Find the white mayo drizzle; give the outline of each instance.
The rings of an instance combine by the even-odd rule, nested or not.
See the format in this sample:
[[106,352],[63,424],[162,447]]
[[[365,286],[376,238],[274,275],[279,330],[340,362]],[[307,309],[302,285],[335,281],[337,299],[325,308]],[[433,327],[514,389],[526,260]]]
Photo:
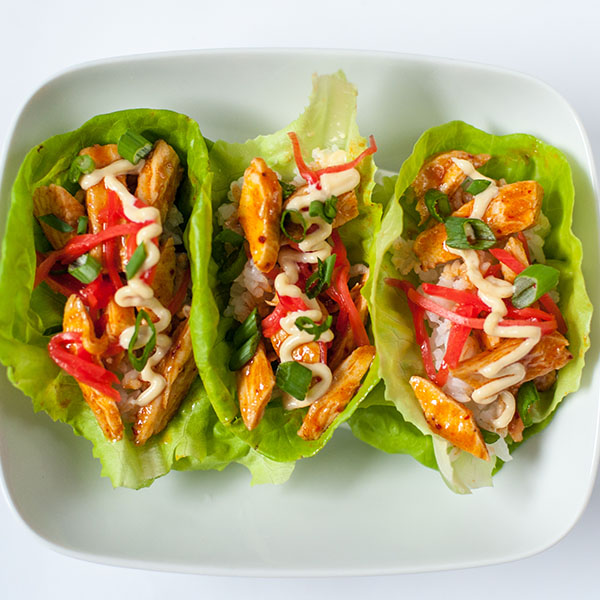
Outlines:
[[[342,172],[325,174],[320,177],[320,189],[315,185],[310,185],[290,199],[285,208],[302,212],[308,229],[313,225],[318,226],[298,244],[300,252],[285,246],[279,253],[278,261],[282,269],[275,279],[274,286],[279,296],[288,296],[302,299],[308,308],[304,311],[296,311],[281,319],[281,327],[288,335],[279,349],[281,363],[290,362],[295,349],[314,340],[314,336],[305,331],[300,330],[295,324],[296,319],[302,316],[310,318],[316,323],[322,321],[324,316],[317,300],[308,298],[300,287],[296,285],[299,277],[298,263],[317,264],[318,260],[325,261],[331,254],[331,247],[326,241],[332,232],[332,226],[319,217],[310,217],[307,211],[312,201],[324,202],[332,196],[339,196],[354,189],[360,182],[360,175],[356,169],[350,169]],[[311,370],[314,378],[320,379],[309,390],[305,399],[301,401],[285,393],[283,402],[286,409],[290,410],[310,405],[323,395],[330,387],[332,379],[331,369],[324,363],[306,363],[300,363]],[[323,167],[346,162],[346,154],[343,150],[333,152],[317,152],[318,160]],[[328,329],[320,335],[319,341],[328,342],[332,341],[334,336],[332,330]]]
[[[512,297],[515,288],[511,283],[491,276],[484,278],[480,271],[479,256],[475,250],[463,250],[452,248],[452,252],[460,256],[467,267],[467,277],[478,290],[478,296],[492,309],[484,322],[484,331],[487,335],[508,338],[523,338],[523,342],[511,352],[479,370],[480,374],[492,381],[476,389],[471,396],[473,401],[480,405],[488,405],[497,400],[503,403],[502,413],[491,422],[497,430],[506,427],[511,421],[516,409],[515,397],[507,389],[521,382],[525,378],[526,369],[519,361],[527,355],[539,341],[541,337],[541,328],[534,326],[500,326],[499,323],[507,313],[507,308],[502,299]],[[492,199],[497,195],[499,190],[495,181],[479,173],[468,160],[452,158],[453,162],[471,179],[483,179],[491,182],[487,189],[474,196],[470,218],[482,219]]]
[[[146,252],[146,258],[137,273],[127,284],[116,291],[114,298],[116,303],[122,307],[148,308],[159,318],[154,325],[157,334],[155,350],[140,373],[133,369],[125,374],[124,381],[131,382],[138,378],[150,384],[134,401],[139,406],[145,406],[161,394],[166,386],[165,378],[152,370],[162,359],[170,348],[172,341],[167,335],[161,333],[169,326],[172,315],[154,296],[154,290],[141,279],[141,274],[156,265],[160,258],[160,252],[157,246],[152,242],[153,238],[161,236],[162,230],[160,212],[156,208],[148,206],[139,208],[135,206],[136,199],[117,177],[121,175],[140,173],[145,161],[141,160],[135,165],[124,159],[120,159],[105,167],[80,178],[80,186],[85,190],[103,180],[106,188],[115,192],[122,203],[125,216],[131,221],[139,223],[149,221],[153,222],[139,230],[136,236],[137,245],[144,244]],[[145,346],[151,338],[152,332],[148,324],[142,324],[139,328],[134,350]],[[127,349],[135,332],[135,326],[124,329],[118,341],[122,348]]]

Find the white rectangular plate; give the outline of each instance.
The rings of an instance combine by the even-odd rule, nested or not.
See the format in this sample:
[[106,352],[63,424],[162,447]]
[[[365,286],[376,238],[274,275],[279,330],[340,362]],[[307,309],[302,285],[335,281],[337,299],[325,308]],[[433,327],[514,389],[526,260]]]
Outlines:
[[[408,457],[387,455],[360,443],[342,428],[319,456],[299,463],[290,482],[282,486],[250,487],[248,473],[236,465],[221,473],[172,473],[144,491],[113,490],[109,481],[100,477],[100,464],[92,457],[90,444],[41,414],[34,416],[29,400],[10,386],[3,373],[0,382],[0,454],[6,494],[25,523],[55,549],[80,558],[119,565],[197,573],[252,575],[334,575],[398,573],[484,565],[523,557],[547,548],[567,533],[582,513],[591,491],[598,461],[599,382],[597,346],[589,351],[581,389],[561,406],[552,425],[517,451],[516,458],[497,475],[494,489],[483,489],[468,497],[452,495],[439,476]],[[381,168],[397,171],[424,129],[459,118],[495,134],[529,132],[564,151],[573,166],[576,190],[575,233],[583,240],[588,287],[593,303],[599,305],[598,226],[594,168],[586,136],[569,105],[548,86],[525,76],[476,65],[401,55],[327,51],[208,51],[126,58],[76,67],[43,85],[23,108],[6,149],[1,192],[2,231],[16,170],[28,149],[51,135],[74,129],[95,114],[137,107],[169,108],[194,117],[207,137],[238,141],[277,130],[296,117],[305,106],[311,87],[311,74],[343,70],[359,90],[358,115],[362,135],[374,134],[380,149],[375,159]]]

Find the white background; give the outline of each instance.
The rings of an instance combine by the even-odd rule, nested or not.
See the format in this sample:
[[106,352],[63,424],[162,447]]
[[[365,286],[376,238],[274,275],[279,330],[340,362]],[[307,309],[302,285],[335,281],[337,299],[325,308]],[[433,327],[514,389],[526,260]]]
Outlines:
[[[340,2],[305,0],[295,2],[250,0],[245,2],[159,1],[42,2],[0,3],[0,138],[3,142],[22,105],[37,87],[60,70],[84,61],[136,53],[204,48],[251,47],[311,47],[383,50],[448,57],[496,65],[530,74],[550,84],[570,102],[583,122],[591,141],[597,169],[600,162],[600,4],[592,1],[533,1],[437,0],[402,2],[347,0]],[[40,542],[14,514],[5,499],[0,498],[0,597],[5,598],[106,598],[116,594],[152,598],[172,597],[244,598],[358,598],[369,597],[472,598],[597,598],[600,560],[600,487],[597,483],[586,513],[562,542],[540,555],[511,564],[461,571],[400,576],[304,580],[219,578],[136,571],[86,563],[54,553]]]

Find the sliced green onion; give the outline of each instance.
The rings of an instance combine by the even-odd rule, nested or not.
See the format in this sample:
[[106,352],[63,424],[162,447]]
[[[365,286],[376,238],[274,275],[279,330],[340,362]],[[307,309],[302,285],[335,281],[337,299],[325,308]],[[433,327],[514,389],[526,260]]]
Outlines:
[[486,223],[479,219],[458,217],[450,216],[445,222],[445,226],[447,235],[446,246],[459,249],[472,249],[479,250],[491,248],[496,243],[496,239],[492,231]]
[[472,180],[472,181],[465,191],[475,196],[484,191],[491,185],[491,181],[483,179]]
[[101,272],[101,264],[89,254],[84,254],[78,258],[68,266],[68,273],[83,283],[88,284],[95,280]]
[[152,143],[142,136],[129,130],[128,130],[118,139],[117,150],[121,157],[136,165],[141,159],[147,156],[152,151]]
[[307,279],[305,286],[305,293],[311,299],[316,297],[325,289],[330,285],[333,272],[336,260],[336,254],[332,254],[324,262],[317,258],[317,268],[313,274]]
[[241,347],[237,348],[232,355],[229,362],[229,369],[232,371],[236,371],[240,369],[249,361],[254,357],[260,340],[260,334],[258,332],[244,342]]
[[[244,237],[233,230],[225,228],[214,237],[212,245],[212,254],[213,258],[220,268],[217,274],[218,280],[223,283],[231,283],[242,271],[246,262],[246,256],[243,247]],[[229,252],[227,245],[233,247],[233,251]]]
[[439,190],[431,189],[426,191],[424,198],[426,206],[430,214],[439,222],[443,222],[448,218],[451,213],[451,209],[447,195]]
[[78,218],[77,229],[77,234],[80,235],[86,233],[88,228],[88,222],[89,220],[87,216],[81,216]]
[[533,419],[530,413],[531,407],[539,402],[540,399],[538,391],[533,381],[528,381],[519,388],[517,396],[517,409],[525,427],[533,426]]
[[308,317],[303,316],[299,317],[295,320],[295,324],[300,330],[305,331],[311,335],[314,335],[314,341],[318,341],[321,335],[331,327],[332,321],[332,317],[329,315],[322,324],[318,324]]
[[[155,348],[157,335],[155,326],[147,312],[142,309],[137,314],[133,336],[130,341],[128,348],[128,354],[129,360],[134,369],[138,371],[142,371],[146,364],[151,353]],[[151,336],[144,348],[142,353],[139,357],[135,355],[134,350],[138,337],[142,319],[145,320],[151,331]]]
[[295,185],[287,183],[279,179],[279,183],[281,187],[282,191],[282,198],[284,201],[288,199],[297,189]]
[[[280,223],[281,230],[285,236],[293,242],[297,243],[301,242],[305,239],[308,226],[300,211],[291,209],[287,209],[282,212]],[[300,237],[294,238],[286,228],[286,218],[288,217],[295,224],[302,226],[303,231]]]
[[86,154],[75,157],[70,166],[68,174],[68,180],[73,183],[78,183],[79,179],[81,175],[90,173],[95,170],[95,162],[91,156]]
[[304,400],[308,392],[312,378],[312,371],[298,362],[292,361],[280,363],[276,373],[276,383],[279,388],[290,395],[299,400]]
[[144,243],[139,244],[129,260],[126,266],[126,275],[128,280],[133,279],[140,269],[145,261],[147,256],[147,252]]
[[309,215],[312,217],[318,217],[330,224],[333,222],[337,214],[337,203],[338,199],[336,196],[332,196],[324,202],[317,200],[311,202],[309,208]]
[[482,429],[481,428],[481,433],[485,443],[488,444],[492,444],[497,441],[500,437],[498,434]]
[[38,217],[39,221],[40,221],[58,231],[64,233],[68,233],[74,231],[73,227],[53,214],[48,214]]
[[44,254],[53,250],[53,247],[50,243],[46,237],[42,227],[38,220],[34,220],[33,224],[34,242],[35,250],[40,253]]
[[236,349],[240,347],[249,339],[253,336],[259,333],[259,326],[260,324],[256,307],[252,311],[236,330],[233,339],[233,345]]
[[558,283],[560,274],[558,270],[549,266],[541,264],[535,264],[529,266],[516,276],[514,283],[515,290],[512,299],[513,306],[517,308],[524,308],[529,306],[535,302],[542,296],[554,288]]
[[473,181],[468,175],[462,183],[461,186],[464,191],[468,190],[467,189]]

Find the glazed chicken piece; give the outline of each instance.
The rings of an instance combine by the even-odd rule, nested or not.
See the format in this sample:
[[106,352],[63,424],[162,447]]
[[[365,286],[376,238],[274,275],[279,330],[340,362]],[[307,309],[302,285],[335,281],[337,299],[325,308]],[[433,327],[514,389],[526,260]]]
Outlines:
[[[536,222],[541,208],[543,196],[543,189],[536,181],[523,181],[500,187],[497,195],[491,201],[484,215],[483,220],[491,229],[498,239],[523,230],[531,226]],[[446,231],[444,223],[440,223],[422,232],[416,239],[414,245],[414,252],[420,260],[423,270],[428,270],[458,257],[446,247]],[[473,200],[453,213],[456,217],[470,217],[473,205]]]
[[[299,346],[292,351],[292,357],[295,361],[308,363],[310,364],[319,363],[321,356],[321,352],[318,342],[311,342]],[[277,333],[270,338],[273,348],[279,358],[279,351],[282,344],[289,336],[287,332],[280,328]]]
[[70,232],[61,232],[40,220],[39,222],[46,237],[55,250],[63,248],[68,241],[77,234],[78,219],[85,215],[85,209],[83,205],[66,190],[60,186],[51,184],[48,186],[43,186],[36,188],[33,194],[33,206],[34,216],[39,217],[51,214],[69,225],[74,229]]
[[[119,343],[119,338],[122,332],[129,327],[134,326],[136,318],[133,307],[122,307],[115,302],[114,298],[111,298],[105,310],[106,324],[106,333],[108,337],[109,345],[115,345]],[[120,351],[106,359],[110,364],[113,369],[119,364],[123,357],[125,350]]]
[[[85,306],[79,297],[72,294],[66,302],[63,319],[63,331],[68,332],[76,332],[81,333],[84,349],[90,353],[95,363],[102,366],[99,355],[107,349],[108,339],[103,336],[100,340],[95,336],[93,324]],[[98,422],[106,437],[112,440],[120,440],[123,435],[123,425],[117,403],[111,398],[106,396],[87,385],[78,382],[84,399],[94,413]]]
[[275,377],[266,354],[264,343],[261,341],[253,358],[237,372],[237,388],[240,410],[246,428],[251,431],[258,425],[271,398],[272,391],[275,385]]
[[[529,266],[529,263],[525,249],[521,241],[515,237],[510,237],[505,245],[504,249],[511,253],[518,261],[525,266]],[[500,262],[503,278],[513,284],[517,274],[504,264]]]
[[169,208],[174,202],[177,190],[183,174],[183,169],[180,164],[179,157],[172,147],[163,140],[157,140],[152,151],[148,156],[144,165],[138,177],[135,196],[149,205],[159,209],[161,221],[164,224]]
[[160,251],[160,257],[158,263],[156,264],[154,278],[151,285],[157,298],[163,306],[167,306],[173,296],[175,288],[176,260],[176,256],[173,238],[169,238],[163,245]]
[[[543,336],[536,346],[520,361],[526,368],[526,374],[521,384],[561,368],[571,360],[572,356],[567,349],[568,341],[563,335],[555,331]],[[524,341],[520,339],[513,339],[505,338],[492,350],[487,350],[460,364],[454,369],[450,369],[452,376],[460,379],[475,388],[479,387],[491,381],[479,373],[480,369],[496,361],[516,349]]]
[[354,190],[348,192],[339,196],[336,206],[337,213],[332,223],[333,229],[339,228],[346,223],[357,217],[359,213],[357,196]]
[[489,460],[489,454],[480,430],[476,423],[472,413],[466,406],[447,395],[443,391],[430,381],[422,377],[414,376],[409,381],[421,406],[428,425],[433,432],[447,440],[455,446],[483,460]]
[[[91,233],[98,233],[104,229],[104,222],[101,218],[102,212],[105,208],[107,200],[107,191],[102,181],[97,184],[89,188],[86,192],[85,200],[89,222],[88,226]],[[83,149],[78,153],[81,155],[89,155],[94,161],[96,169],[100,169],[105,167],[120,159],[116,144],[101,145],[97,144]],[[100,262],[102,260],[103,252],[102,245],[93,248],[90,252],[91,256]],[[124,246],[122,243],[121,252],[121,257],[126,259]],[[125,183],[125,177],[120,177],[119,180]],[[122,259],[122,268],[124,268],[124,263]]]
[[268,167],[262,158],[254,158],[245,172],[238,211],[240,223],[243,229],[245,237],[248,242],[251,256],[257,268],[264,273],[270,272],[276,264],[280,247],[280,220],[282,209],[282,197],[281,186],[274,171]]
[[417,203],[416,208],[421,216],[421,224],[425,222],[430,216],[424,200],[425,193],[430,189],[436,189],[450,196],[454,194],[466,178],[464,172],[453,162],[452,158],[467,160],[477,169],[486,164],[491,157],[486,154],[473,155],[463,151],[452,151],[445,153],[439,154],[430,159],[421,169],[412,185],[417,197]]
[[162,431],[176,411],[197,375],[197,369],[192,350],[191,336],[188,321],[182,322],[173,335],[173,342],[168,352],[158,365],[155,371],[166,379],[166,386],[162,393],[147,405],[140,408],[137,414],[133,428],[134,440],[137,445],[142,445],[153,435]]
[[355,394],[370,366],[375,355],[375,347],[365,345],[354,350],[334,372],[332,382],[328,391],[311,405],[298,432],[299,436],[306,440],[317,440],[345,408]]

